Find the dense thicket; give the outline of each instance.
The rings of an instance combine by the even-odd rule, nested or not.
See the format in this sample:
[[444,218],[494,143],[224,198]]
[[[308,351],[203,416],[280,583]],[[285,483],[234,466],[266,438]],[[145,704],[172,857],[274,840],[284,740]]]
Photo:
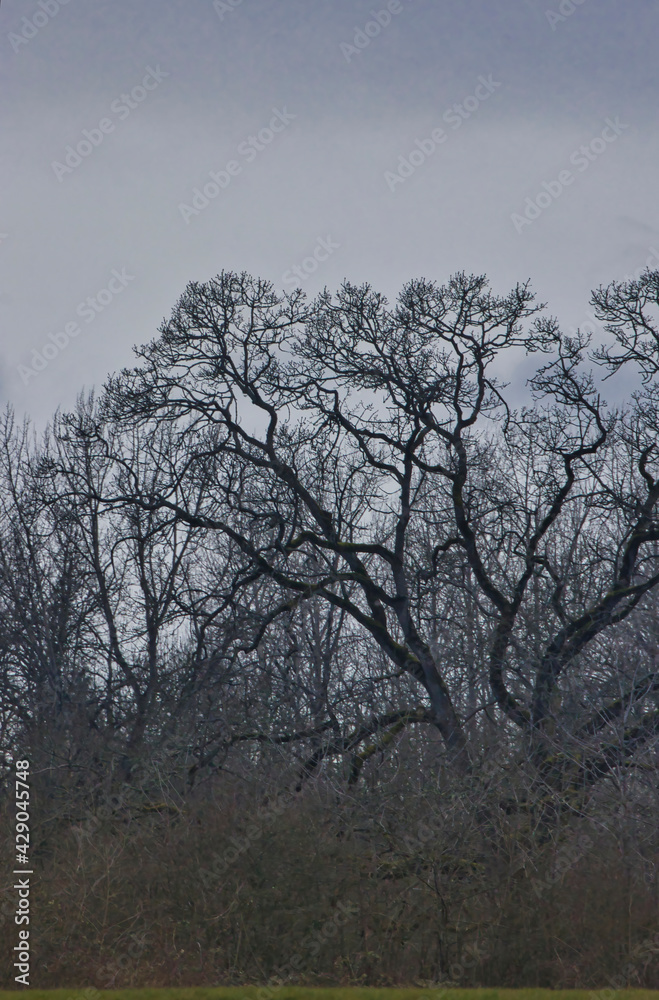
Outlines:
[[[654,941],[659,683],[657,666],[659,273],[647,271],[640,279],[597,290],[591,300],[611,342],[592,351],[585,337],[566,337],[523,285],[496,297],[483,278],[458,274],[444,287],[422,280],[407,284],[394,307],[368,287],[345,286],[310,303],[299,292],[279,297],[267,282],[229,273],[188,287],[156,340],[139,350],[139,366],[110,379],[102,394],[57,417],[39,441],[6,414],[0,429],[0,748],[6,779],[17,755],[33,762],[36,857],[41,859],[37,937],[45,986],[86,980],[96,956],[131,955],[112,982],[256,980],[273,976],[310,981],[597,985],[618,974],[632,984],[659,985]],[[639,388],[622,408],[603,404],[599,375],[640,371]],[[501,378],[527,352],[539,358],[527,407]]]

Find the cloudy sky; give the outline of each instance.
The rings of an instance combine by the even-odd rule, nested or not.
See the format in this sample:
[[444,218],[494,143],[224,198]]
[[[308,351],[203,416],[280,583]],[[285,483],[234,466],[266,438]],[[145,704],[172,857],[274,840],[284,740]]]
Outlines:
[[150,340],[189,280],[206,280],[222,269],[245,270],[272,280],[278,289],[337,287],[343,279],[369,282],[392,298],[411,276],[445,280],[456,270],[487,274],[498,292],[527,279],[566,327],[588,326],[590,289],[639,271],[650,258],[659,267],[659,233],[657,100],[659,5],[652,0],[257,0],[3,0],[0,9],[0,127],[3,141],[0,195],[0,395],[42,425],[58,405],[69,407],[81,389],[101,384],[107,373],[132,362],[132,345]]

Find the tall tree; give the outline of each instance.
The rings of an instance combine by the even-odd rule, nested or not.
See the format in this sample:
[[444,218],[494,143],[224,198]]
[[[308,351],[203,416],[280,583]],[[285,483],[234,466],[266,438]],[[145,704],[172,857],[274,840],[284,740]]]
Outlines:
[[[433,589],[447,607],[466,570],[489,618],[488,679],[503,733],[510,724],[531,744],[534,763],[547,780],[565,781],[565,759],[557,767],[557,713],[565,675],[579,670],[600,634],[623,621],[659,580],[652,547],[657,537],[657,488],[647,413],[608,414],[584,365],[586,338],[564,336],[553,319],[543,315],[527,286],[518,286],[505,296],[494,296],[484,278],[458,274],[444,287],[422,280],[408,283],[394,308],[370,288],[345,284],[335,298],[326,292],[308,306],[301,292],[279,297],[267,282],[225,272],[207,284],[190,284],[157,339],[138,352],[142,365],[109,381],[103,405],[110,417],[155,428],[172,425],[188,443],[190,459],[155,490],[122,491],[104,500],[167,512],[177,521],[226,536],[240,555],[245,580],[259,574],[276,584],[283,595],[268,620],[311,598],[323,600],[356,622],[397,669],[411,676],[426,694],[428,711],[407,720],[433,721],[453,761],[465,768],[470,752],[454,673],[429,633],[426,595]],[[570,751],[570,782],[594,781],[656,732],[656,721],[644,718],[612,753],[598,744],[575,765]],[[515,410],[497,373],[523,352],[552,352],[531,381],[534,406]],[[180,498],[181,486],[201,476],[210,486],[203,503],[192,507]],[[581,740],[618,710],[603,703],[591,719],[585,712],[576,729]],[[540,598],[545,609],[529,656],[531,610]],[[641,704],[648,684],[625,691],[626,703]],[[421,557],[420,539],[431,534],[433,547]],[[587,559],[587,581],[579,571]]]

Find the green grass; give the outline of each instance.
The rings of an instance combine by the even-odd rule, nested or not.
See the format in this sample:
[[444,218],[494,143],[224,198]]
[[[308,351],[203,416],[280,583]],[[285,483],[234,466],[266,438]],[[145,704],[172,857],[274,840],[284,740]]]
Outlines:
[[[94,1000],[267,1000],[271,997],[281,1000],[418,1000],[421,996],[439,1000],[610,1000],[613,994],[617,1000],[659,1000],[659,991],[643,990],[629,990],[611,991],[604,986],[599,990],[500,989],[342,988],[265,987],[143,989],[106,990],[94,992]],[[31,1000],[89,1000],[83,994],[84,986],[73,989],[0,991],[0,1000],[16,1000],[20,997],[27,997]]]

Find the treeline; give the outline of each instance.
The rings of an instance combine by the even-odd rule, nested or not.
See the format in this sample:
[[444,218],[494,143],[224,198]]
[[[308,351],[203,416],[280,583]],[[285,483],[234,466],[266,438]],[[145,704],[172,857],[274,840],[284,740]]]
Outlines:
[[[659,985],[656,932],[659,516],[658,271],[595,291],[591,302],[611,341],[594,351],[584,336],[566,337],[523,285],[496,297],[484,278],[458,274],[444,287],[422,280],[408,283],[393,307],[371,289],[348,284],[309,303],[300,291],[279,297],[265,281],[230,273],[189,285],[157,339],[139,350],[139,366],[109,379],[101,395],[82,398],[38,439],[7,412],[0,428],[0,749],[7,792],[16,756],[31,760],[34,789],[35,961],[45,986],[282,981],[576,986]],[[529,407],[519,407],[500,375],[522,351],[539,356]],[[641,373],[640,387],[623,408],[602,402],[597,368]]]

